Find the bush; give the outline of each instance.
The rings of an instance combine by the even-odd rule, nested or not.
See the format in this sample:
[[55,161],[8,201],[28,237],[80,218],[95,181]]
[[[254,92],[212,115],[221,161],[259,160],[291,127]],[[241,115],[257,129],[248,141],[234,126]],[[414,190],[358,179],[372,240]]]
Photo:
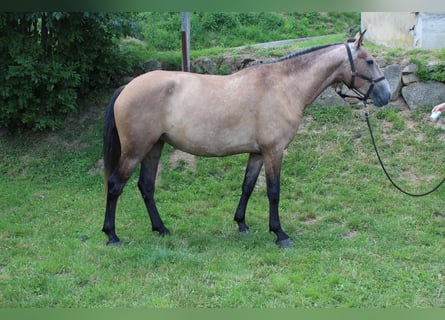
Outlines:
[[29,14],[21,13],[0,13],[0,52],[2,59],[0,78],[2,85],[0,91],[0,127],[19,128],[28,128],[33,130],[56,129],[61,126],[63,117],[77,110],[78,97],[89,93],[92,89],[109,84],[121,73],[128,70],[130,66],[117,53],[113,40],[118,34],[126,34],[132,27],[124,15],[118,15],[79,13],[42,12]]

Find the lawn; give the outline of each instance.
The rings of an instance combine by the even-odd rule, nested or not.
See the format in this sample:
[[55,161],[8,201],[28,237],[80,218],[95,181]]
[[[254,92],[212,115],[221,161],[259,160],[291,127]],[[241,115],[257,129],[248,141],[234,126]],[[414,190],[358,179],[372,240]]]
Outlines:
[[[263,173],[248,206],[247,221],[252,231],[249,235],[239,234],[233,216],[237,203],[247,155],[222,158],[198,158],[192,162],[171,157],[176,154],[172,147],[165,147],[156,195],[160,213],[172,234],[163,238],[151,232],[149,221],[134,176],[125,190],[117,209],[117,231],[125,245],[118,247],[106,247],[106,237],[101,231],[104,209],[104,198],[101,157],[102,116],[110,91],[83,115],[71,117],[62,131],[51,133],[11,135],[3,131],[0,136],[0,218],[0,307],[306,307],[310,308],[335,307],[445,307],[445,206],[444,188],[425,198],[412,198],[401,194],[388,183],[373,152],[362,111],[355,107],[308,108],[301,129],[285,156],[282,175],[281,224],[294,241],[294,248],[280,249],[274,243],[275,235],[268,233],[268,206]],[[390,172],[402,186],[412,192],[420,192],[431,187],[443,177],[445,132],[443,122],[432,123],[427,120],[429,110],[405,111],[371,109],[371,116],[377,142]]]

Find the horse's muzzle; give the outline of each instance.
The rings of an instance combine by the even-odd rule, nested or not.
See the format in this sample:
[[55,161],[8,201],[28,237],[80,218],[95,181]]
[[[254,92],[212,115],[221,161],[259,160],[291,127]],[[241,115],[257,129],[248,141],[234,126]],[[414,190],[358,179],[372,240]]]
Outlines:
[[390,89],[389,84],[386,79],[385,80],[378,83],[374,85],[374,87],[370,95],[370,97],[374,105],[378,107],[381,107],[389,103],[391,97],[391,93]]

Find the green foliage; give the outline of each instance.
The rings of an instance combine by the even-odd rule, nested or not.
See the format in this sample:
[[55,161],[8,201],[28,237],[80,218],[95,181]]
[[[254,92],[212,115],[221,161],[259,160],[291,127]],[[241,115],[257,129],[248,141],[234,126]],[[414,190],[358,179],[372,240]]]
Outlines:
[[425,59],[422,59],[418,57],[414,57],[410,59],[410,62],[416,64],[418,68],[417,72],[416,73],[417,77],[422,81],[427,81],[431,79],[430,72],[430,70],[426,65]]
[[[429,51],[423,50],[412,50],[408,53],[415,56],[410,58],[410,62],[414,63],[418,66],[418,70],[416,74],[421,81],[427,81],[431,80],[445,83],[445,62],[443,62],[445,59],[445,49],[441,49],[443,50],[438,50],[433,53]],[[432,57],[436,57],[439,61],[431,65],[428,64]]]
[[[337,33],[348,33],[350,29],[358,28],[360,24],[360,13],[285,13],[263,12],[198,12],[190,15],[191,27],[191,46],[193,50],[200,50],[212,47],[234,47],[263,42]],[[180,13],[156,13],[139,13],[139,20],[142,26],[142,34],[147,43],[149,50],[154,51],[180,50],[181,46],[180,25]]]
[[63,117],[77,110],[78,97],[88,94],[92,89],[110,84],[116,76],[129,69],[129,65],[118,53],[114,44],[115,37],[121,34],[127,34],[136,29],[129,21],[129,15],[117,15],[85,12],[81,13],[43,12],[30,14],[22,13],[1,13],[0,18],[0,54],[2,58],[2,64],[0,68],[0,127],[19,128],[29,128],[34,130],[55,129],[61,126]]
[[431,79],[435,81],[444,82],[445,84],[445,62],[443,62],[436,64],[433,68],[433,73],[431,77]]

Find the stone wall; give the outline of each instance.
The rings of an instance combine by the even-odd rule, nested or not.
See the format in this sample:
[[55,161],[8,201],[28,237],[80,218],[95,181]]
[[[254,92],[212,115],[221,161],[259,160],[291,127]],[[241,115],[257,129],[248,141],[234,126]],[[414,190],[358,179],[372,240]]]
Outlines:
[[[382,59],[378,59],[378,64],[382,69],[390,85],[391,91],[391,100],[388,106],[400,109],[415,109],[419,107],[430,107],[440,103],[445,102],[445,84],[440,82],[420,82],[416,76],[417,66],[414,64],[402,63],[392,63],[388,64],[386,60]],[[228,74],[232,73],[256,63],[261,63],[261,60],[257,60],[249,57],[205,57],[196,59],[191,62],[191,71],[204,74]],[[334,87],[328,87],[314,102],[315,105],[328,106],[334,106],[360,103],[357,99],[349,98],[342,98],[337,93]],[[164,65],[160,62],[156,61],[150,61],[144,64],[144,72],[160,69],[168,70],[172,70],[171,66]],[[341,89],[343,93],[347,93],[348,89],[343,85]]]

